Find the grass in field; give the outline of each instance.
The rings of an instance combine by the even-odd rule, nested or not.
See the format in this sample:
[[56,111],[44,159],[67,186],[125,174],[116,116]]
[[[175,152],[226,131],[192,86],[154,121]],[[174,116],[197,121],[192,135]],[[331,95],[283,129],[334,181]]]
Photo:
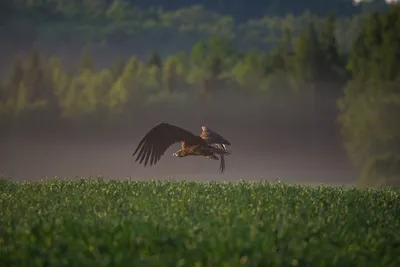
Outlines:
[[385,266],[400,266],[400,190],[390,189],[373,190],[331,187],[310,187],[277,183],[207,183],[185,182],[89,180],[51,180],[43,182],[16,183],[5,180],[0,181],[0,266],[189,266]]

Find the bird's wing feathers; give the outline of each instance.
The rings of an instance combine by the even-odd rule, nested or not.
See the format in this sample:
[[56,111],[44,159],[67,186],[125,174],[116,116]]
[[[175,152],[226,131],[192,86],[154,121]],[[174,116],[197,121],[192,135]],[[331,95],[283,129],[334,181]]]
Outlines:
[[203,126],[202,127],[202,132],[200,136],[202,138],[208,143],[210,144],[215,143],[223,144],[223,145],[226,150],[226,146],[224,145],[231,145],[231,143],[219,134],[207,127]]
[[197,144],[203,140],[198,136],[196,136],[191,132],[176,126],[166,123],[160,123],[151,129],[143,138],[140,142],[133,154],[134,157],[136,153],[137,155],[136,162],[140,159],[140,163],[144,162],[145,167],[150,159],[150,165],[153,165],[157,163],[161,157],[170,146],[176,143],[183,141],[188,144]]

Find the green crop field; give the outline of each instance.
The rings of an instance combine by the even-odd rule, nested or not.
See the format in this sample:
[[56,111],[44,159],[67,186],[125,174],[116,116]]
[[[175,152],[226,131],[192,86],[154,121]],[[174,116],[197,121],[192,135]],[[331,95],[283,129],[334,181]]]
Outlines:
[[8,266],[194,266],[356,266],[391,267],[400,266],[400,189],[357,189],[349,187],[335,187],[291,185],[282,183],[248,182],[225,183],[221,182],[161,181],[108,180],[101,179],[57,180],[18,183],[3,179],[0,184],[0,266]]

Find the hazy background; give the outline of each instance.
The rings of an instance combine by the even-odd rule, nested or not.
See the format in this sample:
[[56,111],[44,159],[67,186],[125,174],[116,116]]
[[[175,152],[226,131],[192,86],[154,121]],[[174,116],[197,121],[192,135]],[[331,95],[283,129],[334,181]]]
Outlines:
[[[356,5],[353,0],[305,0],[269,0],[265,1],[223,0],[164,1],[116,0],[71,1],[57,0],[7,0],[0,3],[0,175],[18,180],[35,180],[47,177],[101,176],[115,178],[131,177],[137,179],[177,179],[256,180],[261,179],[311,183],[353,183],[362,173],[372,182],[390,180],[398,170],[392,170],[391,166],[400,166],[400,128],[396,126],[400,109],[398,86],[400,63],[394,60],[398,55],[398,24],[384,25],[398,20],[400,8],[383,0],[365,1]],[[140,140],[150,129],[160,122],[167,122],[199,134],[202,124],[209,127],[232,142],[225,173],[219,174],[219,162],[200,157],[175,158],[171,156],[179,148],[179,144],[172,146],[155,166],[145,167],[136,163],[132,154]]]
[[[14,179],[34,180],[48,176],[67,177],[80,176],[131,177],[141,179],[164,179],[171,178],[182,179],[251,180],[263,178],[270,180],[279,179],[288,181],[299,182],[348,183],[355,181],[355,176],[341,142],[339,128],[335,123],[336,108],[334,98],[317,99],[326,103],[326,111],[318,116],[308,116],[312,108],[309,104],[303,106],[271,105],[255,99],[232,99],[226,96],[224,104],[215,101],[206,106],[196,106],[182,110],[158,110],[154,108],[142,114],[132,114],[132,119],[123,126],[112,129],[83,130],[75,129],[71,130],[55,129],[43,131],[37,126],[28,131],[14,133],[12,127],[1,142],[2,150],[0,164],[1,173]],[[175,158],[171,154],[179,149],[179,144],[172,146],[155,166],[145,167],[134,162],[133,152],[140,140],[150,128],[163,121],[177,125],[200,135],[202,125],[206,125],[228,139],[233,144],[229,148],[233,153],[227,159],[227,168],[224,174],[219,173],[219,162],[199,157]]]

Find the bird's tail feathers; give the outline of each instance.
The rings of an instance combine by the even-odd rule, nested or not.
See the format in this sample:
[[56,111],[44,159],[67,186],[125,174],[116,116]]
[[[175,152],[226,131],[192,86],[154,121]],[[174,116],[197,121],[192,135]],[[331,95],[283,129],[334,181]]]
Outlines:
[[223,154],[221,154],[220,157],[220,170],[221,174],[224,173],[225,169],[225,164],[226,166],[225,161],[225,159]]

